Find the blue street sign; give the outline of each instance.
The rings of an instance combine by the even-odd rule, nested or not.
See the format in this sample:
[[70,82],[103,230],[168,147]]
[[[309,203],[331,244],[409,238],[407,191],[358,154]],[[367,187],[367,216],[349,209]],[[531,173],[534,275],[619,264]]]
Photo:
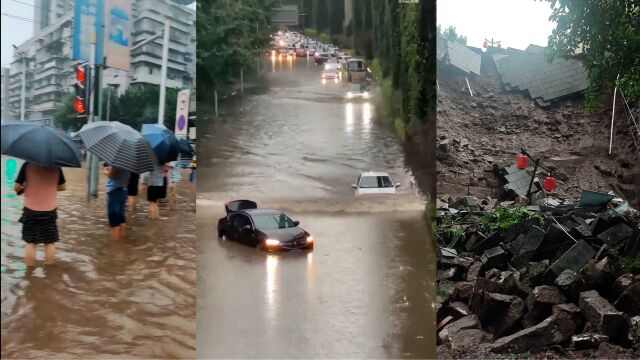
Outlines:
[[[73,52],[72,56],[74,60],[78,60],[87,61],[94,60],[96,64],[102,64],[104,55],[103,49],[104,15],[104,0],[76,0],[75,4],[73,24],[73,39],[72,48]],[[91,35],[94,31],[96,35],[95,53],[95,59],[90,59],[91,51],[90,52]]]

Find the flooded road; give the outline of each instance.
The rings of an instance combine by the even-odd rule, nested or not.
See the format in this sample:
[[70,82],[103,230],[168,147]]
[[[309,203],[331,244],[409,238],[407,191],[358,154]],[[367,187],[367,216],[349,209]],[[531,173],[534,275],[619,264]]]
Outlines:
[[99,198],[86,203],[86,169],[65,169],[67,191],[59,193],[59,220],[60,240],[57,244],[57,264],[43,266],[43,247],[38,248],[38,265],[27,270],[23,263],[24,243],[21,239],[21,225],[18,221],[21,214],[23,198],[16,196],[12,189],[21,161],[2,156],[2,261],[2,358],[193,358],[195,354],[196,253],[195,248],[195,185],[188,182],[187,174],[183,176],[176,207],[171,210],[169,204],[161,204],[161,221],[155,222],[148,219],[145,192],[140,192],[137,212],[128,215],[128,231],[123,241],[109,241],[104,189],[101,183]]
[[[198,259],[198,302],[197,351],[199,358],[221,357],[226,358],[435,358],[435,334],[433,314],[435,259],[423,217],[424,202],[412,185],[412,179],[405,167],[402,149],[392,132],[376,124],[375,102],[345,102],[346,84],[321,82],[319,69],[304,59],[269,64],[271,72],[265,73],[266,85],[225,104],[220,118],[214,120],[201,110],[199,114],[199,176],[197,205]],[[241,198],[256,200],[259,206],[283,210],[315,237],[315,249],[309,252],[267,253],[236,243],[217,239],[215,227],[218,218],[224,215],[223,201]],[[402,186],[398,195],[355,198],[351,186],[361,171],[388,171]]]

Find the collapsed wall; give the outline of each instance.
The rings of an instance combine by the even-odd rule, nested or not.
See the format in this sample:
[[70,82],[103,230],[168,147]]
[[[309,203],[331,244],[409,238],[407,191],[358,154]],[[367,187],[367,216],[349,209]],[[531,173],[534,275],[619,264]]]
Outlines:
[[[439,67],[438,85],[439,89],[437,114],[438,124],[437,169],[439,198],[447,201],[449,195],[467,195],[505,199],[504,184],[495,170],[514,164],[517,153],[523,148],[552,169],[558,186],[551,196],[562,199],[571,200],[577,198],[582,190],[607,192],[612,191],[621,196],[637,207],[640,200],[640,152],[635,144],[622,102],[618,96],[613,139],[612,155],[608,156],[612,98],[605,100],[602,106],[592,112],[587,112],[584,107],[584,96],[579,92],[550,101],[531,97],[533,90],[526,90],[503,83],[496,66],[487,65],[496,58],[485,54],[482,58],[482,72],[479,76],[446,66]],[[633,110],[636,121],[640,120],[640,108]],[[542,170],[538,174],[541,182],[545,175]]]

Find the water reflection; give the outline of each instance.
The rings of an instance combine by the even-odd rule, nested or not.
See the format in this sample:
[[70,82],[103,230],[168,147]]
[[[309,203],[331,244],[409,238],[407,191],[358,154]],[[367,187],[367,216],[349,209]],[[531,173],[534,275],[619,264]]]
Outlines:
[[368,133],[370,133],[369,132],[371,128],[371,122],[372,118],[371,103],[367,102],[362,105],[362,113],[363,111],[362,118],[363,132]]
[[277,279],[278,263],[279,259],[277,255],[272,254],[268,254],[266,258],[266,292],[265,294],[267,302],[267,316],[272,319],[276,318],[275,317],[275,312],[276,308],[275,301],[275,296],[277,289]]
[[354,104],[352,103],[347,103],[346,105],[345,112],[345,116],[346,122],[345,131],[350,134],[353,130],[354,118]]

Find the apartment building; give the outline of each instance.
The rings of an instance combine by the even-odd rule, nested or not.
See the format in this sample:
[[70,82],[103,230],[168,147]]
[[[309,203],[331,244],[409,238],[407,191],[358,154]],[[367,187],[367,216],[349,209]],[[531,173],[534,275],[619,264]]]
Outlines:
[[[34,8],[34,36],[16,48],[9,72],[8,89],[8,101],[10,116],[20,119],[20,111],[22,75],[26,70],[25,103],[25,120],[36,121],[51,124],[55,113],[65,95],[72,91],[73,77],[72,44],[73,0],[36,0]],[[196,49],[195,28],[195,11],[167,0],[132,0],[132,15],[133,21],[131,37],[133,46],[162,31],[165,21],[169,21],[171,26],[166,86],[176,88],[191,88],[195,86],[195,53]],[[135,49],[131,54],[131,68],[129,72],[106,68],[103,72],[102,83],[104,87],[111,86],[121,94],[130,86],[137,84],[160,84],[162,56],[162,37]]]

